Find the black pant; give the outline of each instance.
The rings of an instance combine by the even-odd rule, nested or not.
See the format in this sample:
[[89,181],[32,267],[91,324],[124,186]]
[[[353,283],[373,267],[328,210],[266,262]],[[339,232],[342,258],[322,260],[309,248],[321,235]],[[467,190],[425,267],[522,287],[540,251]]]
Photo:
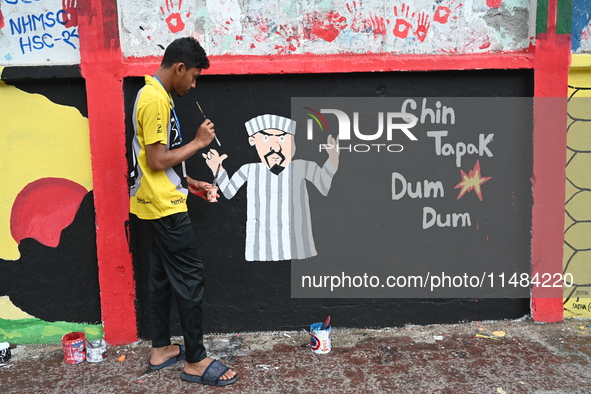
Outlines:
[[200,361],[207,357],[203,342],[202,317],[202,299],[204,287],[204,275],[203,262],[198,258],[197,244],[192,229],[190,220],[187,212],[183,212],[164,217],[159,219],[146,221],[152,238],[152,246],[150,250],[150,314],[152,334],[152,347],[161,347],[170,345],[170,317],[171,297],[173,293],[178,307],[180,321],[186,348],[186,361],[192,363]]

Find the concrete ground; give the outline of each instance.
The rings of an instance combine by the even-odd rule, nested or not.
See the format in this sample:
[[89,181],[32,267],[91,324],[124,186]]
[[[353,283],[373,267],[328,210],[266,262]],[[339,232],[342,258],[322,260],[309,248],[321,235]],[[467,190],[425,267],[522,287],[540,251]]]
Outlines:
[[[128,345],[108,347],[106,359],[99,363],[64,364],[61,345],[26,345],[13,349],[13,358],[0,367],[0,393],[282,393],[569,393],[591,393],[591,324],[589,320],[572,320],[554,324],[537,324],[526,318],[516,321],[493,321],[431,326],[412,326],[374,330],[333,328],[332,352],[322,355],[314,354],[309,347],[309,335],[306,331],[227,334],[206,336],[206,345],[211,356],[226,362],[238,372],[240,379],[232,385],[225,387],[209,387],[181,381],[182,362],[157,372],[149,373],[146,368],[150,351],[149,342],[143,341]],[[124,361],[117,361],[121,355],[126,356]]]

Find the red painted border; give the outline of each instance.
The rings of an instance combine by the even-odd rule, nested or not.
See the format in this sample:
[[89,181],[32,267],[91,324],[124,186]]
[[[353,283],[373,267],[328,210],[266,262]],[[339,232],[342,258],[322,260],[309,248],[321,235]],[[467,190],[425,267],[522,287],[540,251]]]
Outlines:
[[[97,247],[102,316],[106,340],[111,344],[123,344],[137,340],[135,294],[132,260],[127,240],[126,225],[128,218],[127,162],[125,152],[124,111],[122,81],[124,77],[151,74],[157,70],[160,59],[155,57],[123,59],[119,43],[116,4],[113,0],[90,0],[79,4],[81,68],[87,89],[97,232]],[[538,37],[536,45],[523,52],[474,55],[416,55],[362,54],[266,56],[211,56],[212,66],[206,73],[213,75],[248,74],[319,73],[496,69],[535,69],[535,97],[565,97],[570,55],[570,36],[555,36],[557,0],[550,0],[548,34]],[[532,259],[534,268],[562,272],[562,264],[566,129],[566,107],[562,105],[550,105],[551,101],[535,100],[534,112],[534,171],[533,184],[534,206],[532,214]],[[539,321],[558,321],[562,319],[562,297],[550,298],[534,292],[532,296],[532,317]]]
[[[240,55],[209,56],[212,66],[204,74],[216,75],[249,74],[345,73],[354,72],[416,71],[494,69],[531,69],[534,65],[534,55],[529,51],[522,52],[486,54],[452,55],[413,55],[367,54],[313,55],[309,54],[297,55],[252,56]],[[141,76],[154,73],[160,63],[161,57],[132,58],[124,59],[123,66],[123,76]]]
[[[548,24],[547,33],[538,34],[534,67],[535,102],[534,107],[534,161],[533,192],[534,204],[532,212],[532,274],[555,273],[563,273],[564,219],[566,151],[568,75],[571,55],[571,35],[556,35],[556,23],[558,0],[550,0],[548,7]],[[562,289],[533,289],[531,299],[531,313],[534,320],[544,322],[561,322],[564,314]]]
[[86,81],[94,200],[96,216],[97,251],[102,320],[105,339],[111,345],[126,344],[137,340],[137,329],[135,299],[135,285],[133,271],[132,258],[127,240],[126,224],[129,219],[129,194],[127,184],[127,169],[123,95],[121,71],[121,55],[118,36],[116,2],[107,0],[91,0],[79,2],[78,11],[81,61],[80,65],[82,74]]

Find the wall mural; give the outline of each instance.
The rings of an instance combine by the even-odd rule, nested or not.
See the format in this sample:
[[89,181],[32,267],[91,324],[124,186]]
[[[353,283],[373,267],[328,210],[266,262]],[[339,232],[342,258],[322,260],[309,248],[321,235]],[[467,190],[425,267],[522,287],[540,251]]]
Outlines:
[[[77,317],[75,311],[62,313],[51,311],[68,305],[53,304],[54,296],[60,297],[63,290],[57,290],[49,294],[43,294],[45,284],[37,283],[37,277],[43,275],[42,281],[50,280],[59,289],[61,281],[77,277],[78,263],[66,260],[70,255],[57,248],[64,243],[62,237],[64,232],[76,219],[83,201],[90,201],[92,186],[88,122],[78,109],[68,106],[56,104],[43,95],[29,93],[0,80],[0,121],[3,126],[1,133],[0,166],[4,171],[0,198],[3,202],[0,212],[0,270],[2,278],[0,282],[0,341],[8,341],[12,343],[59,342],[62,335],[73,330],[84,330],[91,336],[103,336],[100,325],[59,322],[49,322],[32,316],[30,310],[21,310],[21,305],[14,305],[15,299],[24,300],[32,296],[40,306],[47,303],[46,307],[35,306],[45,316]],[[71,286],[69,297],[79,297],[76,286]],[[48,250],[47,256],[37,255],[32,250]],[[88,288],[92,294],[94,288],[89,283]],[[60,251],[54,254],[50,251],[55,249]],[[96,271],[96,251],[94,262]],[[89,251],[79,251],[83,254]]]
[[266,2],[259,0],[201,0],[193,2],[178,0],[135,0],[118,3],[122,49],[126,57],[141,57],[161,54],[168,43],[179,36],[193,36],[202,42],[207,53],[214,55],[256,55],[371,53],[437,54],[448,53],[474,53],[527,50],[533,37],[529,25],[529,2],[525,0],[445,0],[441,1],[423,0],[408,2],[397,0],[380,1],[374,0],[293,1],[289,0]]
[[296,122],[282,116],[266,114],[255,117],[245,124],[249,137],[249,144],[255,147],[262,162],[245,164],[234,174],[230,177],[222,167],[222,163],[228,155],[220,155],[215,148],[203,154],[208,166],[218,178],[219,186],[225,197],[229,199],[233,198],[244,183],[247,183],[247,214],[245,260],[250,261],[267,261],[298,260],[313,257],[317,254],[312,233],[312,226],[307,187],[307,182],[315,186],[322,195],[326,196],[329,192],[333,177],[338,168],[338,159],[337,142],[329,135],[327,141],[333,148],[327,149],[328,159],[321,168],[314,162],[303,160],[291,160],[296,151],[294,137],[296,130]]
[[569,91],[567,145],[565,223],[564,264],[564,273],[570,273],[574,279],[574,287],[565,288],[564,295],[564,318],[591,318],[591,275],[589,270],[591,258],[591,180],[589,176],[589,169],[591,165],[591,117],[589,110],[591,103],[591,73],[571,70],[569,77]]

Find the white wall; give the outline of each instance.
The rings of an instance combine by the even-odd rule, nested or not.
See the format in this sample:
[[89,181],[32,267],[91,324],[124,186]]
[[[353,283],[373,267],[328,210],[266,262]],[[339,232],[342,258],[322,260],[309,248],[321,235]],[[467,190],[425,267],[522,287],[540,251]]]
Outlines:
[[529,0],[417,0],[405,2],[398,0],[320,0],[184,0],[127,0],[119,2],[120,32],[123,52],[126,57],[139,57],[162,54],[164,47],[175,38],[183,36],[194,36],[202,42],[209,55],[263,55],[301,53],[328,54],[355,53],[395,53],[408,54],[483,53],[495,51],[518,51],[526,49],[531,42]]
[[53,65],[63,65],[78,64],[80,59],[79,50],[78,28],[76,4],[78,0],[0,0],[0,66]]
[[[530,43],[532,27],[529,0],[414,0],[405,3],[399,0],[200,0],[126,0],[118,2],[121,43],[124,57],[159,56],[170,41],[181,36],[194,36],[202,42],[209,55],[241,55],[379,53],[424,54],[484,53],[502,51],[511,52],[527,49]],[[76,5],[79,0],[0,0],[0,66],[49,65],[79,64],[79,44]]]

